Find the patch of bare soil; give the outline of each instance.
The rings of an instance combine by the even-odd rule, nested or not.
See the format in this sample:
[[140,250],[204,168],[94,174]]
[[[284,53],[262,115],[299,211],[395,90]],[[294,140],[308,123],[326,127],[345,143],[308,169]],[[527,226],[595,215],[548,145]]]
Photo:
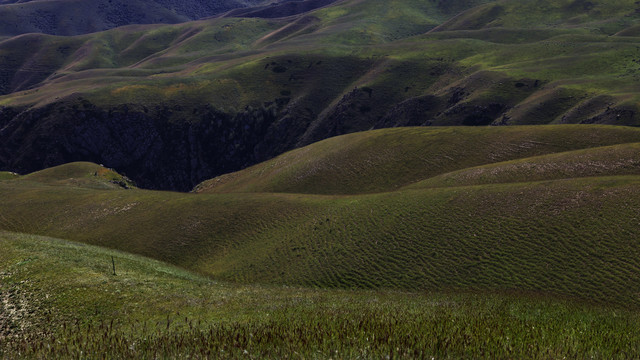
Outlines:
[[[17,336],[28,328],[30,324],[28,317],[30,306],[27,298],[18,286],[9,285],[5,280],[12,275],[9,273],[0,273],[0,343],[7,337]],[[25,284],[26,280],[17,285]]]

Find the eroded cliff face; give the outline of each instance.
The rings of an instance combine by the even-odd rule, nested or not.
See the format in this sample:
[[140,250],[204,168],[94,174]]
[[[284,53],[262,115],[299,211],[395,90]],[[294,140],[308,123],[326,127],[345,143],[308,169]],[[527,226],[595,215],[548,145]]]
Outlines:
[[[270,109],[249,110],[235,115],[224,114],[206,106],[196,108],[164,107],[151,109],[124,105],[109,109],[100,109],[86,102],[81,104],[58,104],[19,112],[15,109],[5,108],[0,113],[0,166],[21,173],[26,173],[72,161],[92,161],[116,169],[130,177],[143,188],[187,191],[202,180],[224,173],[240,169],[271,155],[262,148],[260,154],[255,150],[267,137],[278,135],[267,131],[275,122],[275,113]],[[186,112],[190,113],[190,121],[179,120]]]

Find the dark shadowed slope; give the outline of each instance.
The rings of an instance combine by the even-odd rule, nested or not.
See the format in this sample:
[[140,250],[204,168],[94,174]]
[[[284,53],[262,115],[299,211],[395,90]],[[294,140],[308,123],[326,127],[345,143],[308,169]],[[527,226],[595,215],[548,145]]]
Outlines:
[[184,22],[198,19],[226,12],[233,9],[256,5],[267,2],[263,0],[217,0],[213,1],[201,0],[172,1],[166,0],[152,0],[148,1],[134,0],[42,0],[38,1],[8,1],[0,3],[0,36],[14,36],[27,33],[42,33],[56,35],[74,35],[91,33],[125,25],[138,24],[151,24],[158,23],[167,24]]

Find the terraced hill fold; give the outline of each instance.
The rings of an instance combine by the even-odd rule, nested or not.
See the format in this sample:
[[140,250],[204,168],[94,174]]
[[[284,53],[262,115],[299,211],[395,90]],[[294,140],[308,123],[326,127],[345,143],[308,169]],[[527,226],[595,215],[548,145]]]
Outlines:
[[465,169],[444,174],[412,184],[407,188],[458,186],[465,186],[498,183],[535,181],[601,176],[636,175],[640,173],[640,143],[631,143],[558,153],[504,162]]
[[378,128],[421,125],[609,124],[638,126],[638,51],[634,32],[640,17],[634,1],[464,1],[446,2],[407,0],[346,0],[328,4],[324,2],[288,3],[281,8],[298,8],[305,12],[276,19],[278,5],[262,8],[248,18],[215,18],[175,25],[128,26],[90,35],[65,37],[31,34],[8,38],[0,42],[0,91],[5,95],[0,98],[0,169],[26,173],[72,161],[98,162],[122,172],[144,187],[186,191],[204,180],[266,160],[289,150],[337,135]]
[[[228,178],[220,194],[191,194],[137,190],[98,190],[96,186],[77,185],[77,179],[92,179],[97,168],[88,164],[71,164],[0,183],[0,229],[59,237],[123,250],[159,259],[222,280],[343,288],[383,288],[439,290],[522,291],[572,297],[603,303],[638,304],[639,248],[640,175],[637,165],[602,169],[596,159],[607,159],[607,164],[627,164],[637,150],[638,128],[579,126],[454,129],[389,129],[360,134],[329,140],[297,150]],[[304,182],[294,183],[287,193],[256,193],[292,179],[309,174],[309,169],[332,172],[333,179],[327,176],[310,177]],[[535,177],[519,171],[564,165],[571,171],[566,174],[535,172]],[[402,150],[379,159],[371,150],[394,149],[393,144],[405,144]],[[347,188],[380,193],[337,195],[356,191],[341,191],[330,184],[337,179]],[[469,181],[465,173],[477,174],[481,169],[492,176],[489,181]],[[335,156],[343,159],[333,167],[321,167],[323,156]],[[412,164],[417,154],[421,155],[414,166],[389,172],[398,161]],[[261,184],[254,176],[260,171],[271,172]],[[372,178],[371,185],[353,180]],[[495,146],[497,137],[505,140],[502,147]],[[449,150],[462,143],[475,146]],[[377,163],[361,158],[370,154]],[[399,187],[414,182],[414,189]],[[456,157],[464,160],[455,169]],[[303,194],[321,192],[334,195]],[[355,168],[360,176],[351,176]]]
[[0,36],[13,36],[29,33],[40,33],[69,36],[97,32],[125,25],[140,24],[169,24],[190,21],[223,13],[236,8],[259,5],[266,2],[262,0],[218,0],[212,1],[194,0],[180,1],[154,0],[150,1],[94,0],[53,0],[25,1],[9,0],[0,3]]

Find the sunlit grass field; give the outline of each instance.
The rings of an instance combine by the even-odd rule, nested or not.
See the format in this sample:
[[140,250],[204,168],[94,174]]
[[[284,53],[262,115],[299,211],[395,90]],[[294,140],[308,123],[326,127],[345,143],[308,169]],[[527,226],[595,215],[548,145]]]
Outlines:
[[[239,285],[214,281],[157,261],[128,254],[56,239],[4,232],[0,236],[3,250],[0,254],[2,309],[0,358],[94,358],[106,355],[115,358],[356,358],[544,358],[592,358],[596,359],[633,358],[640,352],[637,328],[640,324],[636,307],[611,307],[521,291],[497,292],[402,292],[391,290],[333,290],[277,286]],[[112,257],[117,274],[113,274]]]

